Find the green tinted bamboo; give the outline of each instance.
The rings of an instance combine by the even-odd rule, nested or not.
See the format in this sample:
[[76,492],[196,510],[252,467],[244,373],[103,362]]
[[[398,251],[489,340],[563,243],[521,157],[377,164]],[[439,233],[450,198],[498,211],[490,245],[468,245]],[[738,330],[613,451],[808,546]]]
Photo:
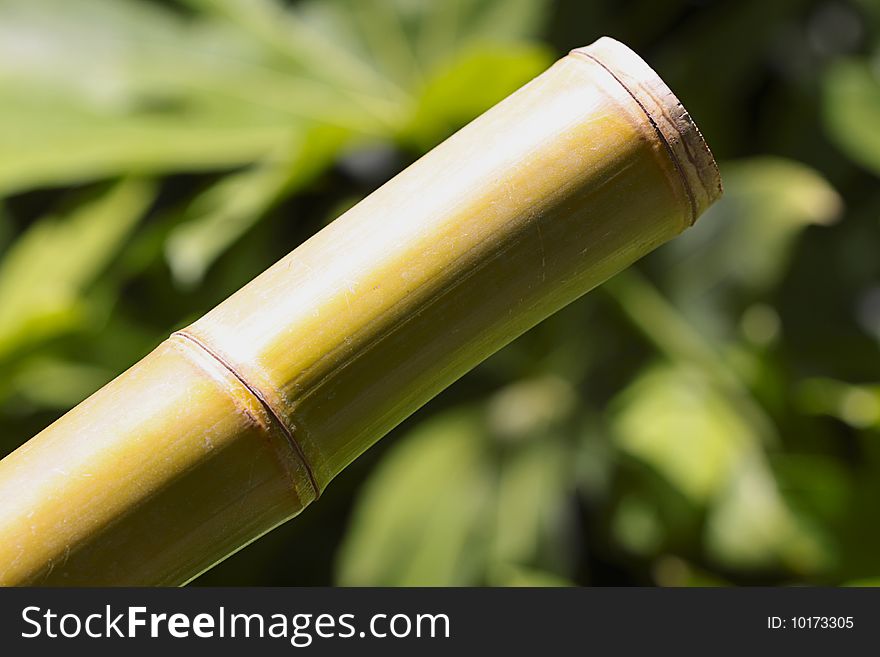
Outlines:
[[348,464],[394,426],[475,365],[537,323],[687,227],[720,195],[720,179],[710,152],[680,104],[653,71],[622,44],[606,39],[574,52],[449,139],[194,324],[179,333],[0,463],[0,584],[181,584],[301,510]]

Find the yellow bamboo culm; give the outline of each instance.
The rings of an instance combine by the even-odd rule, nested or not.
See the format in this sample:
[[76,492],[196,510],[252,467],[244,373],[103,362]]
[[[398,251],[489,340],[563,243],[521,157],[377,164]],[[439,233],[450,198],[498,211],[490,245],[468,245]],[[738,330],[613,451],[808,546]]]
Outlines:
[[0,585],[174,585],[186,582],[313,502],[334,476],[383,435],[457,378],[537,323],[691,225],[722,192],[717,167],[696,126],[664,83],[638,56],[618,42],[605,38],[575,51],[447,140],[188,328],[174,334],[147,357],[0,462]]

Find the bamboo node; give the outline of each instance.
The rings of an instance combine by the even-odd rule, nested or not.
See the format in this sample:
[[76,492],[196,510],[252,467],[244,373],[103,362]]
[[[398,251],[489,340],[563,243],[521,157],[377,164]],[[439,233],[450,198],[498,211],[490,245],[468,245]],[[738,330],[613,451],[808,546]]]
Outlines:
[[171,337],[178,337],[196,346],[227,370],[244,386],[263,407],[267,413],[277,425],[291,448],[301,461],[307,475],[316,500],[320,497],[321,489],[311,466],[302,448],[294,437],[293,432],[283,420],[281,416],[267,400],[265,395],[255,386],[251,385],[247,379],[243,376],[221,355],[200,339],[183,329],[172,333]]

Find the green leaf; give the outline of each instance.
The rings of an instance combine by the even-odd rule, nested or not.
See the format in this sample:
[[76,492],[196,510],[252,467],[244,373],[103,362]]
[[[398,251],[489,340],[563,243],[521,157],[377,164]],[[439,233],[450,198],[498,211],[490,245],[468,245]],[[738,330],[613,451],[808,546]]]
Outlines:
[[427,80],[404,133],[404,139],[411,140],[421,148],[429,148],[501,100],[548,67],[552,60],[550,52],[545,47],[523,44],[475,46],[461,53]]
[[854,385],[830,379],[820,378],[813,378],[800,383],[797,388],[796,401],[803,411],[810,414],[824,414],[836,417],[857,429],[880,428],[880,385]]
[[830,566],[833,558],[832,552],[820,533],[805,518],[794,513],[779,492],[776,481],[764,462],[758,458],[744,459],[738,466],[726,489],[712,509],[706,527],[706,544],[711,556],[719,563],[729,568],[751,570],[783,567],[801,575],[818,572]]
[[612,422],[615,442],[621,451],[651,467],[695,504],[704,505],[726,488],[742,460],[757,448],[759,441],[748,424],[715,386],[698,371],[683,366],[659,365],[640,375],[613,403]]
[[[266,125],[242,125],[223,120],[210,120],[204,116],[172,118],[154,118],[127,116],[103,116],[45,98],[30,98],[35,104],[20,103],[13,111],[9,96],[0,91],[0,122],[7,127],[0,132],[0,195],[35,187],[64,185],[127,174],[143,175],[167,172],[221,169],[257,160],[276,147],[277,143],[291,140],[293,132],[290,126]],[[50,119],[41,122],[39,108],[48,106],[54,110],[57,123]]]
[[384,103],[387,109],[404,100],[399,89],[377,70],[372,59],[356,49],[358,31],[353,25],[351,3],[342,5],[337,2],[303,3],[296,8],[289,9],[274,0],[188,0],[188,3],[210,15],[228,22],[297,70],[306,71],[334,85],[372,96],[374,101],[383,95],[393,95],[391,105]]
[[[390,125],[398,130],[405,124],[404,138],[432,144],[489,107],[545,68],[551,59],[547,49],[525,43],[537,35],[548,9],[545,0],[462,0],[455,2],[414,2],[410,0],[366,0],[356,3],[340,0],[304,2],[288,11],[272,0],[190,0],[190,3],[232,23],[300,69],[308,70],[334,85],[369,96],[371,107],[391,117]],[[384,106],[375,105],[381,97],[387,99]],[[417,136],[407,133],[419,129]]]
[[688,316],[663,296],[649,280],[632,268],[618,274],[601,288],[611,295],[633,324],[669,359],[675,363],[693,368],[713,386],[716,395],[723,396],[734,412],[738,414],[753,434],[767,444],[774,444],[777,440],[777,432],[765,409],[757,403],[745,382],[750,372],[743,372],[743,364],[731,357],[738,354],[732,347],[725,350],[719,340],[713,340],[706,321]]
[[496,458],[497,470],[494,503],[494,530],[487,576],[494,584],[503,585],[509,578],[520,579],[510,569],[525,567],[546,572],[563,573],[569,569],[568,554],[559,548],[565,543],[560,540],[567,527],[569,497],[574,487],[573,447],[566,439],[567,431],[578,405],[577,393],[569,382],[554,376],[544,376],[522,380],[505,387],[492,396],[485,407],[486,424],[492,436],[501,447]]
[[571,479],[566,467],[566,452],[552,436],[544,436],[540,439],[507,455],[501,463],[497,487],[495,530],[492,553],[492,568],[514,565],[533,566],[547,544],[558,545],[563,526],[565,502]]
[[866,61],[844,59],[827,68],[823,81],[823,105],[825,121],[829,134],[839,148],[856,162],[880,176],[880,82],[876,70]]
[[299,146],[243,172],[227,176],[196,197],[183,212],[180,225],[173,229],[166,244],[166,256],[173,274],[179,283],[189,286],[199,283],[211,264],[283,197],[301,188],[332,163],[347,140],[349,134],[340,130],[315,128],[306,134]]
[[337,125],[364,132],[380,132],[383,125],[347,92],[305,74],[271,66],[267,53],[233,30],[201,19],[187,23],[170,11],[127,0],[39,0],[29,3],[13,0],[0,9],[0,194],[38,186],[64,184],[131,173],[224,169],[261,160],[287,144],[295,145],[304,128],[315,123]]
[[[205,7],[232,20],[294,61],[308,68],[323,70],[340,82],[355,84],[359,81],[385,92],[396,91],[409,95],[423,78],[451,60],[457,52],[487,43],[511,42],[533,39],[542,31],[549,8],[546,0],[453,0],[449,2],[425,2],[418,0],[321,0],[302,3],[292,11],[283,11],[279,2],[268,0],[189,0],[194,4]],[[386,87],[375,86],[382,81]]]
[[70,330],[81,322],[81,294],[105,268],[153,200],[154,192],[152,184],[131,180],[117,183],[93,201],[82,204],[66,215],[44,217],[28,229],[10,248],[0,264],[0,359],[23,347]]
[[29,359],[19,367],[11,379],[9,391],[38,408],[57,409],[70,409],[112,379],[114,375],[113,371],[87,363],[74,362],[53,357],[38,356]]
[[402,439],[385,456],[359,495],[350,528],[342,545],[337,564],[337,581],[343,585],[418,585],[423,586],[476,584],[485,558],[481,537],[485,532],[490,491],[485,459],[486,435],[480,416],[472,412],[455,412],[430,420]]
[[486,414],[488,425],[493,435],[501,441],[513,443],[529,441],[542,441],[560,429],[576,409],[578,401],[577,393],[570,383],[559,377],[553,376],[544,376],[522,380],[505,386],[491,398],[486,408]]
[[842,200],[821,174],[801,163],[774,157],[761,157],[727,163],[721,167],[726,193],[697,223],[663,250],[671,290],[677,303],[695,319],[702,319],[701,305],[715,306],[732,290],[762,293],[776,285],[784,272],[795,238],[809,225],[827,225],[836,220],[842,212]]

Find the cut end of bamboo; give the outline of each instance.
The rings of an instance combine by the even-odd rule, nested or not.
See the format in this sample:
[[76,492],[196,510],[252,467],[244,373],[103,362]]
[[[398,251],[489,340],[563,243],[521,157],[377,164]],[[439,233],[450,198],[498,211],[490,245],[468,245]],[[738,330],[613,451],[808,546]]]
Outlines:
[[609,37],[602,37],[590,45],[573,50],[572,53],[588,57],[602,67],[624,87],[645,113],[665,146],[681,179],[691,206],[691,224],[722,195],[723,191],[720,174],[714,158],[698,127],[675,95],[655,71],[637,54],[625,45]]

